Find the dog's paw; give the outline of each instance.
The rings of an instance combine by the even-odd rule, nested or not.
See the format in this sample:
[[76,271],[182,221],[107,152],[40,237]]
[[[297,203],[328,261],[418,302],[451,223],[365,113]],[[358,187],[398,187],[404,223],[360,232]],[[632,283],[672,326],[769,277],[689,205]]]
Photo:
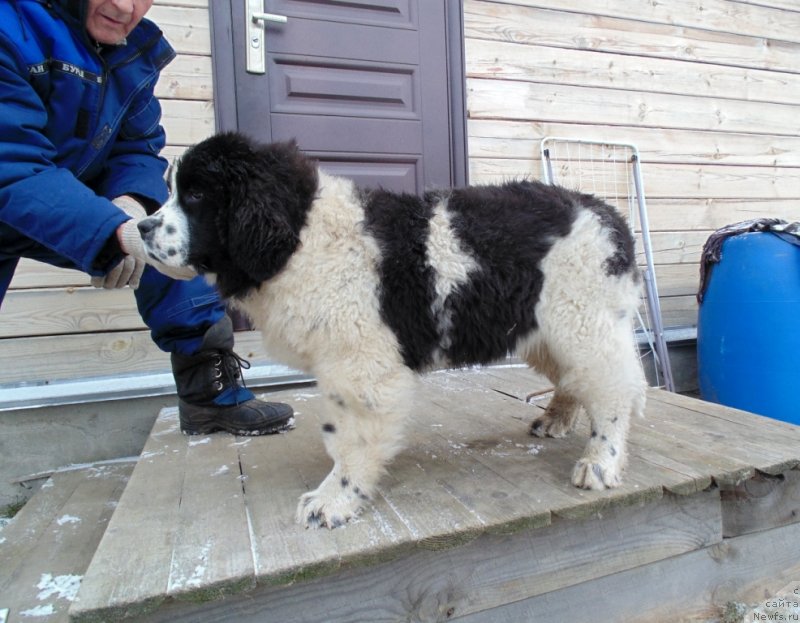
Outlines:
[[573,471],[572,478],[573,485],[582,489],[599,490],[618,487],[621,482],[621,476],[619,468],[613,465],[605,465],[582,458],[578,461]]
[[572,430],[572,423],[562,418],[556,418],[546,414],[534,420],[530,429],[530,434],[539,437],[545,437],[562,438],[568,435]]
[[305,494],[300,497],[296,515],[296,521],[307,528],[320,528],[325,527],[333,529],[343,526],[350,520],[356,517],[362,509],[364,501],[369,498],[358,490],[358,488],[342,485],[338,491],[324,483],[316,490]]

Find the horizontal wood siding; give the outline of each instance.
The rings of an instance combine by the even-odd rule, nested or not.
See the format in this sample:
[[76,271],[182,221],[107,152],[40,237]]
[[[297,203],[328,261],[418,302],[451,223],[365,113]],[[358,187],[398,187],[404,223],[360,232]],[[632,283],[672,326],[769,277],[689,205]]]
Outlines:
[[710,232],[726,224],[764,216],[800,219],[800,4],[792,1],[679,0],[667,3],[638,3],[625,0],[591,0],[578,4],[570,0],[464,0],[465,16],[470,171],[471,183],[491,183],[522,176],[541,177],[540,140],[546,136],[634,143],[640,151],[663,312],[666,325],[696,325],[700,251]]
[[[41,263],[22,259],[0,312],[0,383],[53,381],[78,376],[136,373],[169,368],[168,357],[154,346],[138,313],[132,291],[128,289],[109,291],[95,289],[89,285],[89,277],[79,271],[56,269]],[[162,103],[162,122],[167,134],[166,158],[172,159],[181,154],[186,148],[213,133],[215,124],[208,0],[156,0],[148,15],[163,31],[178,54],[176,59],[165,68],[155,90]]]
[[[638,3],[625,0],[464,0],[470,178],[472,183],[490,183],[523,176],[541,177],[539,143],[544,136],[632,142],[640,149],[665,325],[694,325],[701,247],[712,231],[729,223],[768,215],[797,221],[800,211],[800,5],[794,0],[675,0],[669,3]],[[166,359],[152,346],[129,290],[110,292],[90,288],[87,275],[22,260],[0,314],[0,382],[55,380],[82,372],[147,371],[149,359],[155,368],[166,366]],[[157,0],[149,14],[179,53],[157,84],[168,141],[164,154],[170,160],[215,131],[208,0]],[[36,365],[18,366],[21,357]]]

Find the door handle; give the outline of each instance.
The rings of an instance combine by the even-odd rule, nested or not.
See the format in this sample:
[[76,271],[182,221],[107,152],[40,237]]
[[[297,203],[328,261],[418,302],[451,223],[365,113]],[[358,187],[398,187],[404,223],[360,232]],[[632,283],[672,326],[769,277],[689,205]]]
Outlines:
[[264,74],[266,69],[265,23],[286,23],[288,20],[286,16],[263,12],[263,0],[246,0],[246,25],[247,41],[246,68],[249,73]]
[[256,22],[260,20],[269,22],[278,23],[287,23],[288,19],[287,16],[269,13],[259,12],[253,12],[251,15],[252,22]]

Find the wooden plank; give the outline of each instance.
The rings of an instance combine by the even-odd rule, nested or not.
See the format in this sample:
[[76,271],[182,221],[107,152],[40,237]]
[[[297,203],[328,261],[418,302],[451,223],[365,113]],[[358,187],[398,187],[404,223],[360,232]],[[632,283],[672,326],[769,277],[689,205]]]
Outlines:
[[542,8],[475,0],[464,0],[465,34],[467,38],[482,38],[571,49],[576,48],[715,64],[783,71],[798,73],[795,44],[732,33],[712,33],[704,28],[694,29],[667,23],[652,23],[639,19],[648,8],[630,5],[638,17],[627,19],[588,14],[586,10],[554,10],[549,4],[539,3]]
[[87,286],[90,282],[90,278],[87,274],[77,270],[61,268],[26,258],[21,258],[10,285],[8,289],[21,289]]
[[[649,397],[653,408],[657,407],[664,413],[660,425],[663,429],[672,431],[675,438],[692,447],[703,447],[706,453],[715,455],[719,459],[736,461],[749,466],[752,473],[757,470],[772,474],[781,474],[798,465],[798,457],[795,447],[775,443],[775,439],[782,438],[800,443],[800,431],[786,431],[780,426],[774,426],[765,418],[751,414],[745,414],[745,418],[737,424],[723,418],[714,417],[708,403],[691,399],[696,405],[679,406],[670,400],[661,400],[664,390],[651,390]],[[720,483],[738,483],[744,475],[715,468],[714,478]]]
[[213,101],[212,65],[210,56],[205,56],[181,54],[176,57],[162,72],[155,89],[156,96],[161,99],[175,99]]
[[689,613],[715,618],[728,601],[742,602],[759,601],[766,587],[796,579],[799,568],[796,561],[800,558],[800,523],[727,540],[720,544],[570,587],[496,608],[489,619],[482,613],[451,619],[464,623],[516,623],[520,621],[622,621],[637,623],[663,621],[694,620],[681,615]]
[[185,54],[196,54],[209,56],[211,52],[209,13],[207,7],[197,6],[169,6],[164,3],[154,4],[146,16],[156,23],[164,33],[165,37],[178,53]]
[[188,447],[182,468],[184,479],[179,511],[174,526],[162,526],[161,531],[168,530],[174,533],[166,594],[171,597],[203,601],[216,599],[251,588],[255,585],[255,568],[242,477],[240,470],[237,439],[228,435],[182,438],[178,431],[164,435],[165,446],[186,443]]
[[[7,338],[0,341],[0,385],[23,382],[30,383],[47,383],[72,379],[108,376],[118,376],[141,373],[164,372],[170,370],[169,354],[163,352],[153,343],[148,330],[133,330],[108,333],[52,335],[23,338]],[[265,363],[270,360],[264,351],[259,331],[236,332],[234,348],[238,354],[254,363]],[[76,369],[76,361],[81,363]]]
[[6,595],[21,567],[59,511],[69,499],[81,481],[79,477],[69,475],[57,474],[47,480],[41,490],[42,495],[34,495],[17,514],[14,522],[4,528],[0,540],[0,553],[4,562],[0,567],[0,594]]
[[668,404],[680,407],[690,412],[719,420],[723,425],[732,424],[750,429],[763,430],[772,430],[776,435],[785,436],[793,440],[800,440],[800,428],[793,424],[784,421],[755,414],[716,403],[699,400],[679,394],[659,391],[654,393],[653,399]]
[[[699,272],[698,267],[703,251],[703,247],[713,231],[654,231],[650,229],[650,241],[653,246],[653,259],[656,264],[674,264],[683,265],[690,264],[689,268],[696,274]],[[637,255],[637,260],[640,264],[644,264],[644,253],[640,251]]]
[[723,532],[725,537],[733,537],[796,523],[800,518],[800,470],[794,469],[776,476],[765,474],[757,474],[754,478],[734,486],[723,488],[721,492],[722,506]]
[[354,569],[319,582],[299,582],[292,586],[253,593],[245,601],[214,604],[182,610],[165,611],[153,617],[152,622],[185,622],[234,621],[247,623],[269,619],[288,623],[313,620],[353,623],[357,621],[456,620],[471,615],[482,621],[491,620],[493,608],[597,578],[707,547],[720,542],[719,500],[715,492],[687,498],[668,498],[644,507],[617,509],[580,521],[561,521],[549,527],[506,535],[486,534],[467,544],[447,552],[416,550],[390,563],[362,569]]
[[[373,611],[370,621],[422,618],[481,616],[573,587],[669,561],[695,550],[725,558],[719,493],[708,487],[712,479],[729,485],[754,476],[758,469],[792,468],[799,460],[800,429],[788,436],[785,423],[772,424],[750,415],[651,390],[646,419],[632,424],[630,464],[622,488],[604,492],[581,491],[569,485],[569,473],[587,438],[585,424],[568,439],[532,439],[527,429],[545,401],[530,406],[519,399],[530,390],[547,389],[547,382],[518,365],[456,372],[444,371],[425,376],[409,428],[409,446],[391,466],[373,503],[351,524],[340,530],[307,531],[293,523],[298,494],[317,485],[331,466],[320,441],[321,401],[317,388],[274,393],[269,399],[288,401],[296,408],[298,428],[287,435],[243,440],[222,435],[188,442],[178,434],[175,419],[161,416],[136,471],[120,505],[140,513],[132,517],[139,526],[144,492],[158,490],[159,523],[146,526],[157,547],[118,577],[112,563],[143,528],[113,522],[106,535],[121,542],[104,541],[83,585],[91,599],[72,607],[77,620],[110,619],[122,613],[152,621],[254,621],[266,611],[281,620],[356,620],[364,614],[357,603]],[[185,570],[205,564],[206,525],[223,526],[224,520],[198,518],[203,504],[233,509],[239,526],[244,507],[252,550],[240,543],[228,550],[252,555],[257,584],[222,564],[219,577],[230,594],[219,603],[162,602],[168,579],[141,578],[139,568],[175,568],[175,543],[188,534]],[[244,505],[236,498],[238,483],[232,483],[219,500],[211,470],[228,473],[238,464],[244,479]],[[94,582],[110,584],[113,597],[101,600]],[[212,595],[194,586],[196,598]],[[757,561],[752,572],[759,575],[765,567]],[[663,492],[665,487],[682,495],[677,498]],[[241,530],[233,529],[232,538],[242,539]],[[198,448],[207,454],[190,457]]]
[[[591,0],[580,5],[582,12],[594,15],[694,28],[725,33],[734,33],[800,43],[800,15],[796,10],[788,11],[755,4],[744,4],[722,0],[673,0],[670,5],[652,4],[637,6],[622,0]],[[514,0],[515,4],[569,11],[575,11],[575,5],[568,0]]]
[[251,528],[256,577],[259,584],[283,584],[329,573],[340,566],[338,550],[328,531],[305,529],[295,522],[295,512],[300,495],[313,487],[323,479],[330,467],[322,443],[321,433],[312,411],[318,395],[315,389],[274,394],[270,399],[289,402],[295,410],[296,428],[286,435],[238,440],[237,442]]
[[[400,461],[411,462],[423,479],[439,485],[433,495],[453,498],[462,506],[477,517],[488,532],[501,534],[513,533],[523,529],[537,528],[551,524],[553,514],[542,497],[523,487],[506,473],[499,473],[479,460],[479,455],[488,450],[480,444],[472,446],[454,441],[451,435],[443,433],[444,425],[439,423],[439,418],[431,419],[425,408],[419,415],[409,437],[409,447],[413,449],[413,456],[408,452],[401,455]],[[446,417],[456,417],[460,411],[459,402],[457,398],[446,414],[441,414]],[[538,446],[531,443],[528,451],[532,456]],[[437,545],[444,544],[445,540],[439,539]],[[550,492],[549,499],[556,492]]]
[[590,87],[469,78],[467,82],[467,109],[471,118],[495,118],[521,120],[543,120],[562,123],[599,123],[613,125],[717,131],[782,135],[796,135],[800,129],[796,106],[791,105],[708,98],[679,95],[605,89],[600,100],[597,89]]
[[[24,338],[6,338],[0,342],[0,385],[19,383],[47,383],[69,379],[97,377],[112,374],[117,375],[170,370],[169,355],[158,349],[152,341],[148,330],[107,333],[52,335]],[[81,363],[76,370],[76,361]]]
[[582,49],[577,50],[476,39],[466,39],[466,73],[468,78],[485,78],[627,90],[778,103],[795,105],[800,98],[800,75],[791,73],[723,66],[699,70],[696,62],[630,56]]
[[202,7],[208,8],[208,0],[157,0],[153,3],[158,6],[174,6],[178,7],[182,6],[191,7],[204,8]]
[[75,598],[80,582],[134,466],[117,464],[56,474],[50,479],[48,488],[36,495],[48,496],[56,489],[63,488],[71,492],[68,497],[55,513],[53,508],[42,516],[48,523],[43,530],[31,530],[31,525],[22,516],[19,530],[4,529],[3,538],[18,544],[18,540],[29,541],[31,532],[36,536],[22,559],[7,557],[0,542],[0,551],[5,572],[7,566],[14,570],[6,582],[0,581],[0,604],[10,609],[11,621],[37,616],[47,616],[46,621],[68,621],[67,613],[70,604]]
[[[661,472],[657,479],[649,465],[629,466],[621,487],[612,490],[598,491],[579,490],[571,485],[570,478],[575,463],[580,457],[588,439],[588,427],[582,425],[575,434],[562,439],[542,439],[530,437],[530,423],[541,413],[540,409],[490,389],[494,382],[488,368],[462,377],[458,372],[443,371],[427,377],[426,381],[433,387],[451,386],[451,390],[462,384],[461,391],[468,391],[472,397],[476,383],[488,389],[489,402],[472,400],[461,403],[459,425],[450,442],[476,451],[475,456],[480,462],[525,490],[536,488],[536,502],[542,502],[553,514],[574,519],[586,517],[610,505],[633,505],[660,498],[662,494]],[[433,404],[442,405],[442,398],[429,388],[426,393]],[[535,377],[531,375],[528,387],[535,383]]]
[[[686,397],[680,414],[675,410],[680,407],[657,400],[667,392],[651,389],[648,393],[647,416],[643,419],[634,419],[631,424],[631,435],[629,445],[631,452],[651,464],[666,470],[660,480],[668,490],[682,494],[694,493],[708,487],[716,474],[723,481],[739,480],[754,473],[751,462],[719,449],[719,429],[703,430],[703,416],[697,410],[702,408],[704,403]],[[530,374],[523,366],[510,366],[499,368],[487,368],[485,377],[475,377],[484,387],[492,387],[520,401],[524,400],[526,391],[525,384]],[[547,394],[535,403],[544,409],[551,396]],[[685,420],[687,425],[675,424],[678,416]],[[790,450],[786,453],[791,457],[797,454]],[[585,427],[581,425],[580,434],[585,434]],[[635,469],[632,463],[628,471]]]
[[[450,383],[451,373],[443,371],[425,377],[419,399],[419,406],[412,415],[413,424],[409,430],[408,449],[399,459],[412,463],[423,479],[439,484],[444,491],[437,488],[434,497],[452,497],[464,508],[478,518],[485,530],[495,533],[510,533],[523,529],[540,527],[551,524],[551,510],[547,501],[560,494],[545,484],[534,495],[529,488],[506,472],[498,472],[481,460],[481,455],[500,450],[501,446],[511,443],[504,441],[495,446],[485,436],[464,442],[475,422],[474,418],[462,419],[463,403],[467,395],[473,395],[477,390],[473,385],[467,394]],[[533,461],[535,443],[526,448],[529,467]],[[463,426],[453,427],[454,420],[462,422]],[[515,458],[520,458],[521,452],[517,452]],[[515,450],[523,449],[515,444]]]
[[[797,199],[800,195],[800,168],[743,167],[706,164],[673,164],[647,163],[642,168],[646,198],[729,199],[771,199],[780,200]],[[485,184],[500,183],[535,175],[541,170],[541,163],[535,160],[493,159],[471,158],[470,163],[470,184]]]
[[136,618],[165,600],[170,573],[172,555],[177,536],[176,529],[181,512],[185,473],[184,466],[188,442],[182,439],[177,444],[165,444],[159,437],[172,438],[178,429],[177,409],[165,409],[159,416],[119,504],[84,578],[78,599],[72,606],[70,614],[74,620],[114,620],[127,616]]
[[212,102],[166,99],[161,101],[162,109],[162,124],[165,128],[168,144],[172,146],[186,146],[194,144],[213,134],[215,130],[214,125],[214,111]]
[[[380,496],[364,510],[361,516],[349,524],[346,530],[307,530],[295,522],[295,511],[301,494],[316,487],[330,471],[331,462],[323,448],[320,419],[321,399],[316,387],[300,391],[278,392],[270,395],[271,400],[285,400],[294,406],[297,426],[291,433],[279,437],[252,439],[240,444],[241,465],[246,478],[247,503],[251,518],[258,583],[267,585],[282,584],[329,574],[335,569],[374,564],[409,547],[415,537],[394,511]],[[269,467],[273,460],[286,467],[279,474]],[[270,463],[265,463],[265,456],[270,456]]]
[[[538,512],[534,517],[528,517],[528,508],[523,506],[514,518],[492,512],[480,502],[468,501],[469,493],[458,484],[453,484],[453,469],[449,460],[452,449],[443,438],[435,437],[422,445],[413,433],[415,427],[411,424],[406,449],[392,462],[380,484],[378,497],[362,517],[367,527],[362,527],[359,521],[356,533],[349,530],[336,533],[337,545],[343,564],[354,565],[365,559],[373,563],[376,556],[380,559],[393,557],[411,542],[423,547],[442,549],[462,544],[493,525],[500,528],[496,521],[515,521],[541,523]],[[312,405],[310,400],[307,407],[316,419],[316,430],[320,431],[322,424],[319,398]],[[468,473],[475,479],[474,461],[467,464],[459,463],[462,473]],[[358,534],[376,524],[382,527],[379,535]],[[366,552],[363,545],[367,538],[372,545]],[[396,525],[387,527],[387,518]],[[509,483],[503,483],[502,487],[506,489]],[[326,458],[326,467],[331,463]]]
[[18,290],[10,291],[3,302],[3,321],[0,325],[0,337],[44,335],[138,329],[144,327],[136,306],[132,291],[128,288],[113,290],[98,289],[89,287],[46,290]]
[[[646,419],[634,419],[631,424],[631,434],[629,442],[629,452],[639,460],[631,463],[627,472],[639,469],[644,464],[650,472],[654,469],[659,473],[658,480],[667,491],[684,495],[706,490],[712,483],[709,467],[741,473],[743,467],[740,462],[723,460],[721,465],[719,458],[706,456],[704,447],[687,447],[685,443],[675,444],[675,435],[661,433],[658,429],[659,415],[652,405],[648,405],[648,415]],[[485,377],[480,377],[480,384],[513,397],[522,402],[528,393],[530,373],[525,366],[497,367],[487,368]],[[532,403],[544,410],[553,394],[540,388],[550,388],[549,381],[537,386],[539,396]],[[582,422],[575,434],[586,436],[589,432]]]
[[678,296],[660,297],[660,302],[663,324],[666,327],[697,326],[698,306],[695,294],[694,295]]
[[694,201],[687,199],[658,199],[648,200],[648,207],[651,230],[703,230],[712,231],[730,224],[752,219],[766,217],[781,218],[789,222],[797,221],[797,200],[742,199],[728,199],[706,198]]
[[662,296],[696,295],[699,287],[699,268],[697,264],[676,264],[674,265],[656,265],[656,276],[659,293]]
[[556,136],[561,138],[633,143],[637,146],[643,163],[658,162],[763,166],[800,167],[800,138],[795,137],[696,130],[687,130],[660,128],[656,132],[649,128],[604,125],[600,123],[555,123],[544,121],[520,121],[496,119],[469,119],[468,124],[470,157],[485,158],[539,159],[540,141],[547,136]]
[[760,6],[770,7],[794,11],[798,10],[797,3],[793,0],[735,0],[738,2]]

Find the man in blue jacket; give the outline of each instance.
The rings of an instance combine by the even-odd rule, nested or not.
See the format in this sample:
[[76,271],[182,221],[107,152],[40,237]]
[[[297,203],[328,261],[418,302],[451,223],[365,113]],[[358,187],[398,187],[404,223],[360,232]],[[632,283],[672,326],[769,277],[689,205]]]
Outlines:
[[158,155],[165,144],[160,105],[153,92],[161,69],[176,56],[156,25],[144,18],[154,0],[0,0],[0,303],[21,256],[63,267],[77,268],[91,275],[94,286],[109,288],[133,287],[139,310],[157,345],[170,354],[178,393],[181,429],[190,434],[204,434],[218,430],[249,434],[265,434],[285,428],[293,412],[287,405],[259,401],[241,383],[241,360],[233,351],[232,324],[216,291],[193,272],[161,273],[168,268],[149,265],[135,224],[168,198],[164,176],[166,161]]

